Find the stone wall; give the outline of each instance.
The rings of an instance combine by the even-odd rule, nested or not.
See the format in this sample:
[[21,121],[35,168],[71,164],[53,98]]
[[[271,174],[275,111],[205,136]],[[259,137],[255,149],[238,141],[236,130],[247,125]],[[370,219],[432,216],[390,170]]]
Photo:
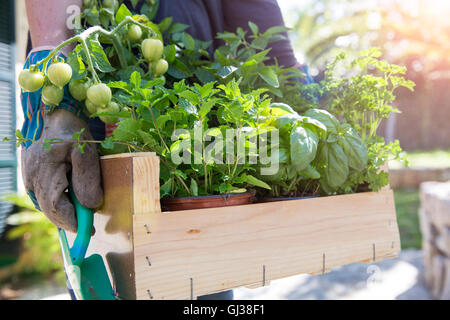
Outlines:
[[450,300],[450,181],[445,183],[437,182],[428,182],[422,183],[420,189],[421,195],[421,207],[419,211],[421,229],[423,237],[423,246],[426,284],[435,299]]

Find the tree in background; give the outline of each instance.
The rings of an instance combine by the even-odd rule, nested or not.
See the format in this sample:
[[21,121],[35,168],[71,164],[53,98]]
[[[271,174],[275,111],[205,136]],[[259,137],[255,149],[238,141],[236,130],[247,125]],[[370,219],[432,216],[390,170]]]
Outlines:
[[[326,64],[334,59],[337,53],[344,51],[350,59],[354,58],[357,52],[373,47],[379,47],[383,55],[382,58],[391,63],[407,67],[407,79],[414,81],[416,85],[415,92],[399,91],[397,104],[403,115],[397,120],[395,113],[380,128],[384,133],[379,132],[389,141],[400,139],[404,148],[408,150],[420,149],[450,148],[450,129],[447,124],[450,111],[450,95],[448,91],[450,74],[450,0],[328,0],[292,1],[298,7],[296,21],[293,25],[292,37],[295,50],[303,54],[303,62],[310,65],[311,73],[318,82],[323,78]],[[287,17],[292,18],[292,10],[288,10]]]
[[373,2],[362,0],[317,0],[310,1],[308,5],[298,10],[298,16],[292,32],[293,42],[296,50],[303,54],[304,62],[310,66],[313,74],[323,71],[327,62],[332,61],[337,54],[343,51],[350,57],[355,57],[359,51],[366,49],[373,45],[373,39],[376,35],[378,27],[377,20],[379,17],[376,12]]
[[443,77],[449,77],[450,69],[450,30],[450,0],[435,0],[431,1],[423,0],[378,0],[374,1],[360,0],[315,0],[299,10],[297,21],[294,26],[293,37],[295,48],[304,54],[304,61],[311,66],[313,73],[318,73],[338,52],[345,51],[349,56],[353,56],[358,52],[374,46],[380,47],[385,57],[389,62],[404,65],[410,70],[409,76],[414,79],[419,74],[430,78]]

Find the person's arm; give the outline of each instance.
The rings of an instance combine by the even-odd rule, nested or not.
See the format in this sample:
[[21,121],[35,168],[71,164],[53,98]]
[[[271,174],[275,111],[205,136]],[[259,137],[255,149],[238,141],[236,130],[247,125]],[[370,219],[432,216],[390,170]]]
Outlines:
[[[250,21],[256,24],[259,28],[261,33],[274,26],[285,26],[280,8],[276,0],[227,0],[223,2],[223,11],[226,31],[235,32],[238,27],[241,27],[249,31],[248,22]],[[300,66],[296,59],[289,39],[287,33],[283,33],[286,39],[275,42],[270,45],[272,49],[269,54],[272,58],[276,58],[280,64],[285,67],[296,67]]]
[[72,4],[82,8],[82,0],[26,0],[26,8],[32,44],[33,48],[50,47],[55,47],[65,40],[69,38],[73,35],[73,30],[68,29],[67,24],[69,17],[67,10]]
[[[50,150],[44,150],[41,144],[48,139],[59,139],[70,141],[75,133],[83,131],[81,140],[92,140],[86,119],[82,116],[83,104],[73,99],[65,86],[63,100],[53,112],[49,112],[49,107],[42,102],[42,89],[35,92],[22,92],[22,106],[24,114],[24,123],[21,135],[30,140],[22,146],[22,174],[25,187],[36,207],[44,212],[47,217],[57,226],[73,232],[77,232],[77,224],[74,207],[65,191],[68,187],[69,181],[67,175],[71,173],[71,179],[74,191],[80,203],[89,208],[93,209],[101,205],[103,194],[101,183],[100,167],[97,148],[92,144],[87,144],[83,154],[70,142],[54,144]],[[28,56],[25,65],[25,69],[47,57],[51,50],[72,35],[72,31],[67,28],[67,8],[71,5],[81,5],[82,0],[27,0],[26,2],[30,31],[34,50]],[[30,143],[35,140],[41,143]]]

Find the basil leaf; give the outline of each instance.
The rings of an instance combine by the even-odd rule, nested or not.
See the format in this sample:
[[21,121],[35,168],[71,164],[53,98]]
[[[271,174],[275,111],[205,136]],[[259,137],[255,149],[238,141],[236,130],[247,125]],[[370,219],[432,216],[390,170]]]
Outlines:
[[316,133],[309,129],[299,126],[293,129],[291,133],[290,141],[291,145],[291,160],[292,164],[296,167],[297,172],[304,170],[314,160],[316,156],[319,139]]
[[304,115],[307,117],[318,120],[319,121],[326,126],[328,133],[337,133],[340,124],[337,118],[328,112],[329,111],[318,109],[309,109]]
[[305,178],[312,179],[318,179],[321,177],[319,172],[314,168],[310,165],[308,165],[308,167],[300,172],[299,171],[299,175]]
[[348,159],[342,147],[337,144],[333,143],[333,144],[327,143],[323,144],[318,157],[318,168],[323,180],[324,180],[326,185],[334,189],[336,189],[343,184],[346,180],[349,174]]
[[354,129],[349,126],[347,129],[337,142],[343,149],[348,158],[349,162],[349,167],[359,172],[365,169],[367,165],[368,159],[368,152],[366,146]]

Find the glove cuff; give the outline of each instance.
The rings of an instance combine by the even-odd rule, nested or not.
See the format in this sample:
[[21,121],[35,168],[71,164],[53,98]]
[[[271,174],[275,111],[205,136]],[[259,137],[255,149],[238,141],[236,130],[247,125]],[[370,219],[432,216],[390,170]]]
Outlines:
[[[49,106],[42,102],[42,105],[45,112],[44,119],[46,115],[55,110],[62,109],[70,112],[79,118],[87,123],[89,121],[89,117],[87,115],[86,116],[84,103],[75,100],[71,98],[69,93],[67,87],[67,85],[64,89],[64,99],[58,106],[54,107]],[[67,98],[70,97],[70,100]]]

